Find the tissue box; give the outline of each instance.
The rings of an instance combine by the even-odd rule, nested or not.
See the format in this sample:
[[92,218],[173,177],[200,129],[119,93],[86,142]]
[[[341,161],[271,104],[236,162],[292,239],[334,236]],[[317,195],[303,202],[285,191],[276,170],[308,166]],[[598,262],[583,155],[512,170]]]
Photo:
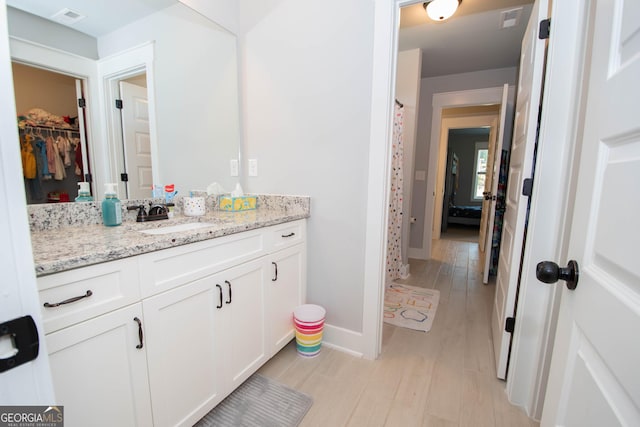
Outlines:
[[219,201],[219,209],[226,211],[241,211],[252,210],[256,209],[257,201],[257,196],[242,196],[236,197],[226,196],[222,196]]

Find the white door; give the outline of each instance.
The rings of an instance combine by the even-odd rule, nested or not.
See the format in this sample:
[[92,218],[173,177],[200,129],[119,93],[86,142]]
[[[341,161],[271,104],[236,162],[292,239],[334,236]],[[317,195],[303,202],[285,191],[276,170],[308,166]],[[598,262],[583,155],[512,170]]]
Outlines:
[[[22,168],[20,159],[13,84],[10,62],[6,9],[5,0],[0,0],[0,194],[0,199],[3,207],[0,211],[0,233],[2,237],[0,247],[0,269],[2,276],[0,283],[0,324],[25,315],[32,315],[39,333],[40,346],[39,355],[34,361],[23,364],[0,374],[0,405],[51,405],[55,402],[37,294],[35,272],[31,248],[26,209],[26,201],[22,181]],[[0,360],[15,355],[15,348],[9,335],[0,336]]]
[[502,379],[506,378],[508,354],[511,341],[511,333],[505,331],[506,318],[514,316],[514,309],[519,276],[519,271],[524,237],[528,198],[522,195],[523,179],[532,177],[534,150],[537,133],[538,114],[544,69],[545,40],[538,39],[538,24],[542,20],[547,18],[547,1],[536,1],[523,39],[520,66],[520,74],[517,91],[514,128],[506,196],[506,210],[504,216],[497,276],[494,307],[492,315],[492,332],[497,376]]
[[578,260],[580,274],[576,291],[563,290],[557,331],[542,420],[542,426],[640,426],[640,266],[637,247],[640,237],[638,214],[640,210],[640,106],[640,84],[640,3],[636,0],[599,0],[591,10],[595,26],[585,33],[593,36],[589,83],[579,159],[576,191],[568,253],[568,258]]
[[509,86],[506,83],[503,87],[503,92],[500,110],[500,117],[497,137],[490,145],[488,170],[487,171],[487,179],[485,183],[485,199],[483,203],[481,222],[482,232],[484,239],[480,240],[480,249],[484,252],[483,283],[488,283],[492,249],[493,233],[496,205],[496,196],[498,187],[500,166],[504,135]]
[[147,94],[147,88],[122,81],[120,85],[121,96],[123,107],[121,111],[122,117],[123,139],[126,169],[128,174],[127,193],[127,199],[137,199],[150,197],[153,182],[152,171],[151,149],[149,127],[149,112]]

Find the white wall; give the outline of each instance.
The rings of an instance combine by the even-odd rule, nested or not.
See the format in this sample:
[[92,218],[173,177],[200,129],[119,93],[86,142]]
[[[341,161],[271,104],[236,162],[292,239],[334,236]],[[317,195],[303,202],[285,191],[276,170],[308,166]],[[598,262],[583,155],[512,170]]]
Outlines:
[[94,59],[98,58],[97,40],[93,37],[83,33],[79,32],[68,27],[11,7],[7,7],[7,15],[9,34],[12,36],[38,43],[88,58]]
[[[415,158],[415,171],[428,171],[430,144],[438,144],[439,140],[431,142],[432,116],[433,112],[432,103],[433,95],[437,93],[486,88],[501,86],[506,83],[513,85],[517,80],[517,68],[513,67],[435,77],[422,79],[421,85],[420,102],[421,106],[418,118],[418,129]],[[424,226],[431,227],[433,213],[425,214],[425,205],[427,194],[427,180],[414,180],[412,206],[412,215],[417,218],[416,223],[411,227],[410,244],[411,249],[421,249],[423,245]],[[508,122],[513,118],[507,117]]]
[[396,97],[404,106],[403,146],[404,150],[403,179],[403,212],[402,235],[402,264],[408,264],[408,257],[411,213],[414,169],[414,163],[417,129],[418,122],[417,117],[419,109],[422,61],[422,49],[413,49],[405,51],[398,52],[396,76]]
[[323,305],[327,310],[327,325],[325,341],[330,341],[334,332],[345,328],[347,334],[362,332],[365,239],[372,67],[373,29],[373,2],[369,0],[340,1],[328,0],[320,4],[293,0],[240,0],[240,7],[243,89],[244,159],[257,158],[259,176],[247,178],[248,189],[253,192],[310,195],[312,202],[311,217],[308,223],[308,302]]
[[238,34],[238,5],[236,0],[218,0],[214,1],[208,0],[178,0],[182,3],[192,8],[223,27],[234,34]]
[[173,183],[182,195],[193,189],[206,189],[207,185],[215,181],[221,184],[229,192],[238,180],[229,176],[229,159],[238,158],[239,136],[239,118],[236,37],[212,22],[182,4],[177,4],[98,39],[98,47],[101,58],[149,41],[154,40],[154,83],[159,165],[161,184]]

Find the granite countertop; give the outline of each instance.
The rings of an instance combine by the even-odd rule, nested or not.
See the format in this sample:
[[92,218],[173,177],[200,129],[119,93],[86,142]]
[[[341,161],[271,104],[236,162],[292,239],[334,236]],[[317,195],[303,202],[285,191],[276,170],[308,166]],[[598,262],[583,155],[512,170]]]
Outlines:
[[[144,223],[127,222],[115,227],[106,227],[101,224],[83,225],[75,225],[48,230],[32,231],[31,235],[36,275],[41,276],[99,263],[106,262],[128,257],[250,230],[310,217],[308,211],[300,210],[289,212],[278,209],[260,208],[252,211],[238,212],[213,211],[199,217],[187,217],[179,214],[170,219]],[[214,223],[209,227],[164,234],[153,235],[141,233],[140,230],[164,227],[193,222],[201,222]]]

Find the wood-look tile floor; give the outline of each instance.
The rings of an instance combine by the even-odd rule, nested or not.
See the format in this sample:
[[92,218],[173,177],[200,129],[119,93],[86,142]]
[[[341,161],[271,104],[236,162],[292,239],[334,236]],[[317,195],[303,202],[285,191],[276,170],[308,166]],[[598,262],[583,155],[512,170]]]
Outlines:
[[411,277],[401,283],[440,290],[440,300],[433,326],[428,334],[384,324],[382,355],[376,361],[364,360],[324,346],[317,358],[307,359],[298,356],[293,341],[260,369],[259,373],[311,395],[315,401],[300,426],[389,426],[393,427],[426,426],[498,426],[502,427],[537,426],[522,410],[509,404],[504,390],[505,382],[496,379],[490,328],[490,311],[493,303],[494,285],[483,285],[479,267],[478,245],[465,240],[434,240],[433,258],[428,261],[410,260]]

